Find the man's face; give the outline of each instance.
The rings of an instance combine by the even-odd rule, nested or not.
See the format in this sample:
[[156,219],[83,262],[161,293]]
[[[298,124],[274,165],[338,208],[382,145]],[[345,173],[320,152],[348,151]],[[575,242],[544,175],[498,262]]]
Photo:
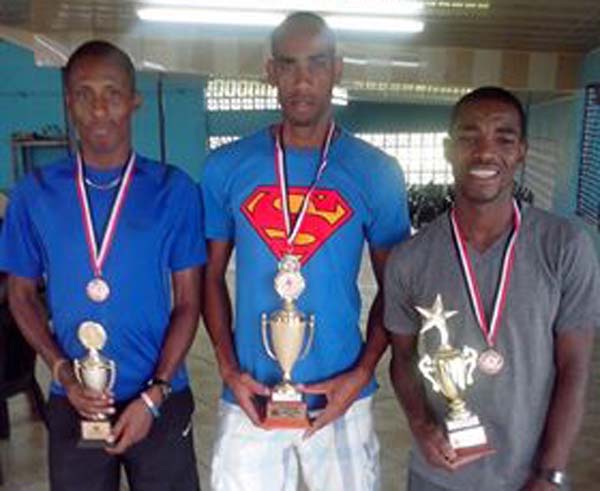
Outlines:
[[329,117],[331,105],[331,95],[334,84],[340,79],[342,66],[340,59],[335,56],[334,50],[326,36],[318,32],[312,32],[307,29],[296,28],[285,34],[278,44],[272,58],[267,62],[267,71],[270,83],[278,89],[278,97],[282,108],[284,119],[296,126],[313,126]]
[[518,167],[524,160],[526,152],[526,143],[521,132],[519,113],[512,105],[501,101],[491,100],[482,100],[466,104],[460,109],[451,132],[451,138],[445,141],[445,154],[452,167],[456,185],[456,193],[472,202],[481,204],[504,200],[512,195],[513,177]]
[[81,59],[73,68],[67,81],[66,101],[73,122],[79,134],[83,151],[91,156],[110,158],[121,154],[124,149],[128,152],[131,135],[131,116],[139,104],[139,99],[133,89],[127,72],[109,59],[90,57]]

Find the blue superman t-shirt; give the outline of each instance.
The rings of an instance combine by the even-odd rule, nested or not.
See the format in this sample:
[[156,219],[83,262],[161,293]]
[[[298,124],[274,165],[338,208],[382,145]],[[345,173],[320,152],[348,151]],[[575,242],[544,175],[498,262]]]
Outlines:
[[[306,216],[296,240],[295,253],[301,256],[307,288],[297,302],[298,308],[307,315],[314,314],[316,320],[314,343],[307,356],[294,365],[292,377],[295,382],[307,383],[325,380],[352,368],[360,357],[364,345],[359,326],[360,300],[357,279],[365,240],[373,249],[387,249],[410,235],[405,189],[401,170],[395,159],[341,130],[331,145],[327,167],[311,198]],[[285,249],[285,230],[274,162],[274,141],[271,131],[267,129],[222,148],[209,155],[202,182],[207,239],[234,243],[236,252],[235,350],[241,368],[263,383],[273,385],[281,380],[281,371],[276,362],[269,358],[261,339],[261,314],[281,309],[281,301],[274,289],[273,281],[281,251]],[[293,219],[300,208],[303,197],[314,178],[319,162],[319,149],[287,149],[286,154],[287,178],[290,191],[289,201]],[[322,397],[308,398],[309,408],[323,407]],[[365,396],[374,392],[376,385],[373,380],[360,395]],[[235,402],[232,392],[225,387],[224,400]]]
[[[0,237],[0,269],[22,277],[45,279],[52,327],[56,341],[70,359],[83,357],[86,351],[76,336],[79,325],[86,320],[98,322],[104,326],[108,340],[101,354],[116,361],[117,374],[114,392],[118,400],[127,399],[138,394],[153,375],[159,358],[169,321],[171,309],[171,273],[204,264],[206,256],[203,234],[201,199],[197,187],[188,176],[178,169],[137,156],[131,184],[117,225],[113,243],[103,269],[103,276],[110,285],[111,293],[107,301],[100,304],[92,302],[86,295],[86,285],[93,277],[75,183],[75,162],[71,159],[65,159],[36,171],[19,183],[11,194],[6,217]],[[109,187],[123,169],[102,171],[86,168],[86,177],[100,187],[86,186],[98,243],[103,235],[118,187]],[[185,367],[180,367],[172,381],[174,390],[180,390],[188,385]],[[52,392],[62,394],[61,386],[53,385]]]

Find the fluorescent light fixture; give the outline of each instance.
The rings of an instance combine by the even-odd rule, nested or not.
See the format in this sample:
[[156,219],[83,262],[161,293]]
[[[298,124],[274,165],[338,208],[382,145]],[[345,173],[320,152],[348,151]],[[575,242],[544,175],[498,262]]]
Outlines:
[[141,67],[145,69],[164,72],[168,70],[166,68],[164,65],[148,60],[143,60],[141,64]]
[[346,64],[362,66],[370,65],[371,66],[381,66],[383,67],[388,66],[397,67],[416,68],[422,66],[423,62],[416,60],[399,60],[371,59],[367,59],[351,57],[343,57],[343,62]]
[[[191,23],[261,27],[273,27],[278,25],[284,20],[286,13],[280,10],[273,10],[269,11],[256,9],[246,10],[235,10],[207,8],[169,8],[150,7],[138,9],[137,13],[140,18],[145,21],[171,22],[178,23]],[[376,16],[368,17],[361,15],[324,15],[325,20],[333,29],[354,31],[396,33],[415,33],[423,31],[424,25],[423,21],[399,17],[380,17]]]
[[403,18],[377,17],[351,16],[343,15],[331,15],[324,18],[332,29],[371,32],[402,33],[415,33],[422,32],[425,24],[421,21]]
[[142,20],[149,21],[156,21],[182,23],[197,23],[204,24],[267,27],[276,26],[284,20],[286,14],[271,12],[243,11],[231,11],[220,9],[203,9],[187,8],[183,9],[169,8],[143,8],[138,10],[138,15]]
[[260,3],[256,0],[147,0],[143,3],[150,5],[158,5],[182,8],[208,8],[263,11],[261,10],[290,12],[295,11],[312,11],[322,13],[387,15],[415,15],[423,12],[424,6],[422,1],[414,0],[371,0],[367,1],[361,0],[281,0],[275,1],[264,0]]

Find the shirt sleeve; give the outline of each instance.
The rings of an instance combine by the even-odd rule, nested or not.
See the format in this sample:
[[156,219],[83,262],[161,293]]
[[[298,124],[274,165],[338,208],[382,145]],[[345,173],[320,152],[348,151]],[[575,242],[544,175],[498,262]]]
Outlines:
[[233,214],[231,210],[231,206],[226,183],[226,173],[223,168],[227,162],[222,162],[214,156],[210,156],[206,164],[204,174],[201,183],[201,189],[204,206],[204,216],[206,235],[207,239],[229,241],[233,239],[234,227]]
[[414,308],[409,289],[405,283],[405,276],[401,269],[401,261],[406,260],[403,254],[400,246],[395,246],[386,263],[384,279],[384,324],[387,330],[396,334],[404,334],[408,335],[417,333],[419,329],[419,320],[417,311]]
[[598,328],[600,324],[600,273],[597,255],[591,240],[587,233],[582,230],[577,230],[574,238],[568,242],[564,248],[561,260],[560,277],[562,278],[560,303],[555,323],[555,331],[559,333],[570,329],[581,328]]
[[0,235],[0,269],[16,276],[31,278],[39,278],[44,274],[43,252],[42,245],[34,223],[29,212],[27,195],[24,191],[22,185],[15,188],[11,194],[5,218]]
[[206,248],[203,221],[202,202],[199,190],[191,180],[186,179],[185,184],[178,193],[177,200],[182,205],[175,210],[175,225],[173,233],[174,238],[169,257],[169,266],[174,271],[180,271],[192,267],[201,265],[206,262]]
[[378,167],[378,172],[374,172],[373,188],[370,192],[372,218],[368,225],[366,233],[369,244],[376,249],[387,249],[409,237],[410,233],[410,224],[405,183],[402,169],[395,159],[390,158],[384,160],[383,165]]

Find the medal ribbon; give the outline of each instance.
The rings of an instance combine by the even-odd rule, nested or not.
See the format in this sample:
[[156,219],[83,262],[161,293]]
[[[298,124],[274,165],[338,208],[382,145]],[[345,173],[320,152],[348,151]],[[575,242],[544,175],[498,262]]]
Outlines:
[[306,214],[311,197],[327,165],[328,161],[329,152],[335,131],[335,125],[333,120],[329,125],[320,153],[319,165],[313,182],[304,196],[300,209],[294,224],[292,224],[289,201],[289,194],[286,177],[285,160],[285,155],[283,141],[283,125],[281,125],[276,133],[275,144],[275,159],[276,173],[279,184],[281,197],[282,207],[286,231],[286,238],[288,246],[292,248]]
[[513,200],[513,227],[506,246],[503,257],[500,276],[495,295],[493,310],[490,324],[486,317],[479,287],[469,254],[466,242],[456,219],[456,213],[453,207],[450,213],[451,229],[454,242],[474,313],[480,328],[489,346],[494,346],[499,332],[502,315],[504,310],[514,262],[516,241],[520,228],[522,219],[520,210],[515,200]]
[[80,153],[77,154],[76,165],[76,186],[78,199],[80,206],[86,241],[88,248],[90,263],[95,277],[102,277],[102,268],[105,262],[112,244],[116,228],[132,179],[135,160],[135,153],[132,152],[124,172],[122,180],[112,207],[106,229],[99,249],[94,230],[92,217],[88,198],[85,185],[83,162]]

